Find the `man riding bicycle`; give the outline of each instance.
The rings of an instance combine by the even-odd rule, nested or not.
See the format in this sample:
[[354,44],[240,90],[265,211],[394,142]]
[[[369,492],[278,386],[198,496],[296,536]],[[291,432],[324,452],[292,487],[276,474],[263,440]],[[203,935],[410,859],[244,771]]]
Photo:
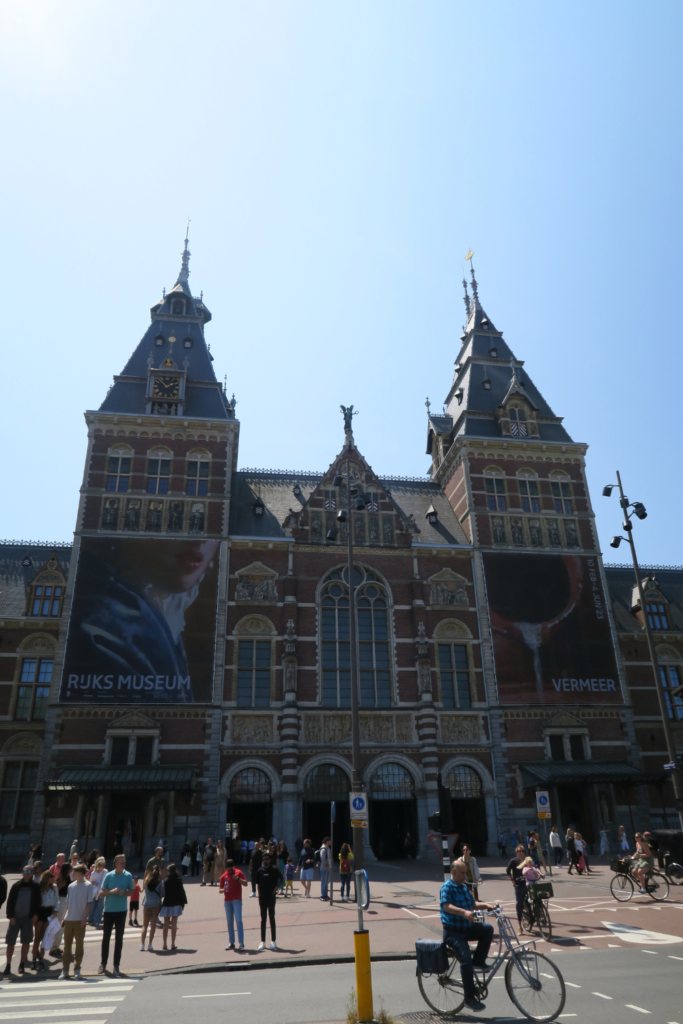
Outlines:
[[[493,909],[489,903],[476,902],[467,884],[467,866],[461,859],[451,862],[451,878],[443,884],[440,891],[440,914],[443,927],[444,940],[455,952],[458,957],[465,996],[465,1006],[472,1010],[477,1011],[484,1009],[486,1005],[477,999],[474,983],[474,967],[486,968],[486,958],[493,938],[493,929],[491,925],[473,921],[475,909]],[[477,940],[477,945],[473,958],[468,944],[469,940]]]

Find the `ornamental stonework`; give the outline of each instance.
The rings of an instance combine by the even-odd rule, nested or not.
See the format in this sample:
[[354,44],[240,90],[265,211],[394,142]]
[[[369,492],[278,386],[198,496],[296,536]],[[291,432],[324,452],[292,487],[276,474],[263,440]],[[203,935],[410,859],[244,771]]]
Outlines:
[[447,743],[470,742],[480,742],[485,738],[482,728],[482,723],[479,717],[456,715],[442,715],[439,719],[442,742]]
[[351,719],[349,714],[341,714],[339,715],[326,715],[323,720],[323,742],[334,745],[349,741],[351,736]]
[[382,716],[376,715],[362,715],[360,719],[360,731],[362,740],[372,743],[385,744],[395,743],[394,721],[393,716]]
[[443,569],[429,578],[429,601],[432,606],[449,607],[469,607],[469,601],[467,593],[468,581],[463,577],[449,569]]
[[235,716],[232,721],[232,741],[234,745],[271,743],[273,739],[273,721],[271,716]]
[[399,743],[410,743],[414,742],[414,725],[412,715],[398,715],[395,720],[395,725],[396,741]]
[[303,731],[304,737],[304,742],[308,744],[319,744],[322,740],[322,722],[319,716],[309,715],[304,715],[304,727]]

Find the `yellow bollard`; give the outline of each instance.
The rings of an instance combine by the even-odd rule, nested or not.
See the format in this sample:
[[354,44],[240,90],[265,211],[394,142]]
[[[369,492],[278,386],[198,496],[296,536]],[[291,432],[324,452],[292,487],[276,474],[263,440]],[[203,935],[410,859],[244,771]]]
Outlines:
[[356,991],[358,1018],[359,1022],[370,1022],[374,1020],[370,953],[369,934],[368,930],[354,931],[354,946],[356,981]]

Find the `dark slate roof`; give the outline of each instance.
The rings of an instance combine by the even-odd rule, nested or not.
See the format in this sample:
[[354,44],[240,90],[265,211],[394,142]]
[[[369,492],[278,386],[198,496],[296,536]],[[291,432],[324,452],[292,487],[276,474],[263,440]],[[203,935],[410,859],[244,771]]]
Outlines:
[[[151,324],[132,354],[120,375],[116,376],[113,384],[100,408],[104,412],[144,414],[146,407],[146,385],[149,368],[159,368],[166,359],[173,359],[178,369],[185,371],[187,376],[183,416],[214,419],[234,419],[234,407],[228,400],[215,375],[212,357],[204,336],[204,326],[212,317],[202,299],[192,296],[189,287],[189,252],[186,245],[179,277],[172,289],[151,308]],[[185,304],[184,314],[173,313],[173,302],[180,298]],[[177,340],[172,344],[168,342],[171,337]]]
[[[237,472],[233,475],[230,527],[230,535],[236,538],[241,536],[270,538],[290,536],[287,520],[291,513],[301,511],[311,494],[324,478],[324,473],[254,470],[246,469]],[[390,494],[394,502],[407,519],[412,519],[417,528],[413,535],[413,544],[438,545],[449,544],[467,546],[469,542],[439,485],[428,480],[378,477],[379,482]],[[436,525],[430,525],[425,517],[427,510],[432,505],[438,516]],[[262,515],[256,515],[253,509],[259,498],[265,509]],[[296,486],[301,491],[298,495],[293,492]]]
[[37,574],[46,567],[46,563],[53,557],[57,560],[59,569],[66,579],[68,574],[72,548],[71,544],[12,541],[0,542],[0,618],[15,618],[24,616],[27,611],[27,589]]
[[[636,632],[642,630],[631,610],[637,598],[637,590],[634,595],[635,575],[632,566],[605,565],[605,573],[617,631]],[[640,565],[641,579],[654,578],[660,592],[668,605],[670,628],[675,631],[683,632],[683,567],[668,567]],[[657,634],[657,642],[665,642],[665,633],[661,632]]]

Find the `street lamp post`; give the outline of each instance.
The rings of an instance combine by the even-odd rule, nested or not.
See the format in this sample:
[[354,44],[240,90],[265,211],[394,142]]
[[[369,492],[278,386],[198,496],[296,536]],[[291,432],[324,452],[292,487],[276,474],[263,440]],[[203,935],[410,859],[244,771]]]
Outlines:
[[[668,759],[669,763],[674,765],[671,775],[675,804],[679,817],[680,826],[683,830],[683,807],[676,750],[665,701],[654,640],[648,619],[640,572],[633,535],[632,516],[642,519],[647,518],[647,511],[641,502],[630,502],[624,492],[619,471],[617,471],[617,486],[619,493],[619,501],[624,517],[622,524],[626,536],[617,535],[611,539],[610,546],[618,548],[624,538],[628,542],[632,559],[649,656],[665,739]],[[610,497],[614,484],[608,484],[603,489],[603,496]]]

